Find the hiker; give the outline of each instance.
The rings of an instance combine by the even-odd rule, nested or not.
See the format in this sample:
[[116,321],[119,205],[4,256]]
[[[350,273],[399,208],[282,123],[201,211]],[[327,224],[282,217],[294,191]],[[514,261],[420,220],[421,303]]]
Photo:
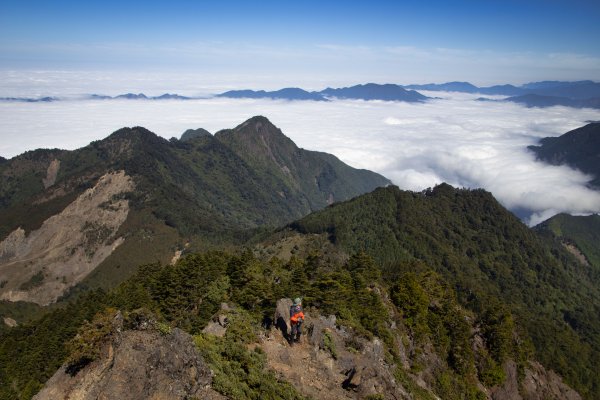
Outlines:
[[297,298],[293,300],[293,304],[290,308],[291,335],[290,340],[291,343],[300,341],[302,324],[304,320],[304,314],[302,310],[301,298]]

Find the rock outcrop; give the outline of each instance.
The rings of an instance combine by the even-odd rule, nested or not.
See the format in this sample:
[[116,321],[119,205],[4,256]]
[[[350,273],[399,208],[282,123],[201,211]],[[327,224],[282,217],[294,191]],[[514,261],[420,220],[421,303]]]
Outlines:
[[289,346],[284,330],[289,329],[289,308],[293,302],[289,299],[280,299],[277,303],[274,319],[275,328],[271,330],[269,335],[263,339],[260,345],[267,357],[269,367],[303,394],[315,399],[360,399],[370,395],[384,395],[384,399],[407,399],[411,398],[404,388],[396,382],[393,376],[393,367],[384,360],[384,345],[376,338],[370,341],[357,337],[353,334],[336,326],[336,320],[333,315],[328,318],[311,316],[309,312],[305,312],[304,332],[299,343]]
[[286,340],[288,340],[291,333],[290,310],[293,303],[291,299],[287,298],[279,299],[276,304],[276,308],[273,319],[273,323],[277,329],[279,329]]
[[546,370],[542,365],[536,362],[531,362],[525,370],[525,376],[521,384],[520,391],[519,387],[516,364],[512,361],[508,361],[504,366],[507,378],[505,382],[500,386],[492,390],[491,397],[494,400],[544,400],[548,399],[565,400],[582,400],[581,396],[571,388],[566,385],[558,375],[551,371]]
[[86,366],[73,376],[68,373],[66,365],[59,369],[34,398],[38,400],[54,399],[101,400],[117,399],[124,400],[153,399],[182,399],[193,398],[215,400],[224,398],[210,388],[212,377],[211,371],[196,350],[190,335],[178,329],[174,329],[171,333],[162,334],[155,330],[129,330],[117,334],[105,345],[101,358]]
[[[390,364],[382,341],[374,336],[370,341],[337,324],[335,316],[324,317],[311,315],[307,311],[301,343],[291,346],[288,341],[290,299],[279,299],[274,316],[274,326],[261,341],[260,346],[266,355],[269,367],[303,394],[315,399],[361,399],[371,395],[380,395],[385,399],[414,399],[415,388],[431,398],[438,398],[435,394],[435,383],[443,366],[443,362],[430,345],[425,346],[419,359],[426,367],[417,372],[412,371],[406,353],[415,345],[397,338],[398,353],[404,367]],[[504,366],[506,378],[502,385],[487,390],[482,385],[478,385],[488,400],[531,400],[554,399],[581,400],[580,395],[562,382],[561,378],[534,361],[525,370],[524,380],[519,380],[516,363],[510,359]],[[395,374],[395,368],[404,368],[401,372]],[[405,381],[399,381],[401,375]]]
[[54,185],[56,181],[58,173],[60,166],[60,160],[56,159],[53,159],[47,169],[47,177],[42,179],[45,190],[46,189]]
[[219,312],[210,320],[206,326],[202,331],[203,333],[208,334],[219,337],[223,337],[227,330],[229,323],[229,319],[228,314],[231,310],[227,303],[222,303]]

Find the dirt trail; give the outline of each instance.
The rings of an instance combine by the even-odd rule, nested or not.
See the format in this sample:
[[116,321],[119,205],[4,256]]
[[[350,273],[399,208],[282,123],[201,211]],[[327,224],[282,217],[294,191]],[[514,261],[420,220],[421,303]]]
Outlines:
[[376,338],[370,341],[337,326],[335,317],[331,316],[327,318],[305,312],[306,318],[300,343],[289,344],[286,338],[289,327],[289,307],[291,299],[280,299],[274,319],[276,327],[268,331],[267,335],[259,343],[267,357],[269,367],[283,379],[291,383],[302,393],[315,399],[361,399],[371,395],[383,395],[385,399],[407,399],[411,398],[402,386],[396,382],[393,376],[394,367],[386,363],[383,343]]
[[350,391],[345,390],[342,386],[347,377],[337,369],[335,361],[331,355],[309,343],[306,337],[302,338],[300,343],[290,346],[278,331],[277,331],[262,341],[261,346],[267,356],[269,367],[284,379],[296,387],[304,394],[316,399],[356,399],[356,394]]

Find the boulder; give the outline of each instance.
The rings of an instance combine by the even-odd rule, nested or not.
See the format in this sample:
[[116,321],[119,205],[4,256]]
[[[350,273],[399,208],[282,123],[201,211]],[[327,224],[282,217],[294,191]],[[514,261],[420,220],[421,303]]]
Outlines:
[[280,330],[286,339],[288,339],[291,332],[290,313],[290,309],[293,303],[291,299],[287,298],[282,298],[277,301],[276,308],[273,320],[276,328]]
[[210,334],[215,336],[222,337],[225,335],[229,321],[227,314],[224,314],[231,309],[227,306],[223,307],[224,302],[221,307],[221,311],[212,319],[202,331],[204,333]]

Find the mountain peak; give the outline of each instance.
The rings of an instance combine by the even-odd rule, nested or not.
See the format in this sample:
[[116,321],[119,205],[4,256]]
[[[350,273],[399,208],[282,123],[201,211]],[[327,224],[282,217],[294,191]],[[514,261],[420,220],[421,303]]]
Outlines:
[[144,143],[153,144],[157,145],[166,142],[166,139],[159,136],[153,132],[143,127],[139,126],[133,127],[125,127],[118,130],[114,132],[109,136],[101,142],[108,141],[124,141],[140,143]]
[[106,138],[92,143],[91,146],[102,149],[106,154],[107,160],[113,162],[134,156],[149,152],[153,154],[159,153],[165,149],[165,145],[170,144],[167,140],[157,135],[144,127],[137,126],[135,127],[124,127],[114,132]]
[[254,133],[269,132],[275,130],[281,133],[281,131],[267,118],[263,116],[254,116],[236,127],[233,131],[240,132]]
[[227,129],[216,133],[215,137],[223,143],[232,148],[240,154],[244,154],[249,156],[272,160],[278,158],[277,155],[290,154],[298,150],[294,142],[282,133],[283,132],[264,116],[254,116],[236,127],[232,129]]
[[124,127],[119,129],[111,134],[108,138],[123,138],[137,136],[157,136],[157,135],[145,128],[140,126],[136,126],[134,127]]
[[328,88],[320,92],[322,95],[343,99],[379,100],[390,101],[422,102],[429,98],[413,90],[407,90],[401,86],[394,84],[384,84],[368,83],[349,87],[334,89]]
[[215,137],[224,142],[239,141],[247,144],[258,140],[262,143],[274,140],[291,144],[296,147],[290,139],[276,126],[266,117],[258,115],[250,118],[232,129],[225,129],[215,133]]
[[125,93],[127,94],[122,94],[115,97],[115,98],[120,99],[146,99],[148,98],[145,94],[141,93],[136,94],[132,93]]
[[210,132],[203,128],[198,128],[196,129],[187,129],[181,136],[180,140],[183,142],[189,141],[198,138],[203,137],[212,136]]

